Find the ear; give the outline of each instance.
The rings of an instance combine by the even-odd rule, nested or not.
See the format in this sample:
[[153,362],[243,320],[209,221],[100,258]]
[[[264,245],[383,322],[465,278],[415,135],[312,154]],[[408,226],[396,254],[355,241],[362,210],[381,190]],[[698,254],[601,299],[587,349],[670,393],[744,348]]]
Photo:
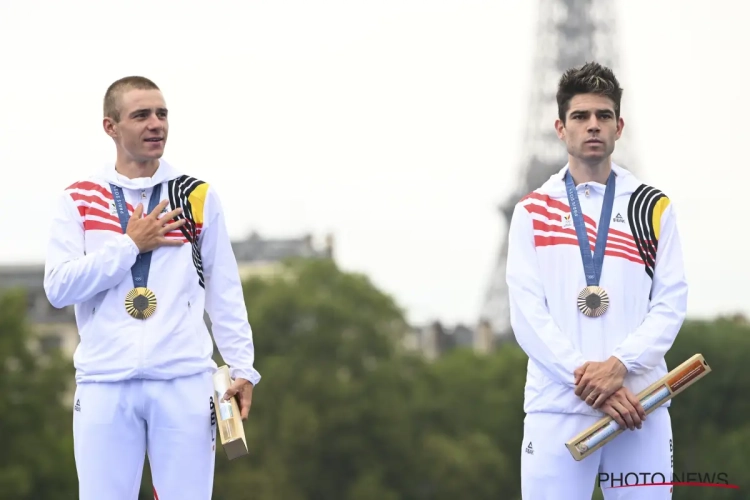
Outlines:
[[117,130],[115,122],[110,118],[106,116],[103,120],[103,128],[106,134],[112,138],[115,138],[117,135]]
[[621,116],[618,120],[616,137],[618,140],[621,136],[625,125],[622,117]]
[[555,128],[559,139],[563,139],[564,140],[566,135],[565,132],[565,126],[563,122],[558,118],[555,122]]

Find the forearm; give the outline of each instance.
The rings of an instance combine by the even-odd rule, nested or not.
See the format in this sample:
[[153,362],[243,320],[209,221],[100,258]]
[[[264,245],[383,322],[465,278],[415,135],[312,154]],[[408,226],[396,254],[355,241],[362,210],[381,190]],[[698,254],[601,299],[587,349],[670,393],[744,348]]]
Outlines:
[[72,255],[61,248],[59,252],[52,251],[54,258],[48,258],[45,268],[44,287],[48,299],[53,306],[59,308],[84,302],[102,291],[113,287],[124,279],[129,272],[139,252],[137,247],[128,236],[123,235],[113,239],[98,251],[88,254],[77,256]]
[[684,306],[687,296],[687,286],[676,288],[669,300],[655,304],[644,321],[636,331],[631,334],[614,350],[613,355],[623,363],[629,373],[642,374],[656,367],[662,360],[673,344],[685,318],[685,310]]
[[212,324],[212,332],[221,356],[229,366],[232,378],[243,378],[255,385],[260,381],[261,376],[254,367],[255,353],[252,330],[248,320],[242,285],[236,261],[224,220],[220,202],[217,195],[209,188],[205,204],[206,218],[207,222],[201,235],[201,254],[203,262],[206,291],[206,308]]
[[[260,381],[260,375],[254,367],[255,359],[255,352],[251,328],[247,318],[247,314],[242,294],[241,286],[224,287],[218,292],[211,290],[206,309],[211,320],[212,332],[221,356],[230,368],[230,374],[233,379],[243,378],[248,380],[255,385]],[[209,289],[217,284],[206,284]]]
[[[519,345],[529,357],[550,379],[571,387],[575,387],[574,370],[584,364],[586,360],[582,354],[560,330],[542,304],[535,303],[535,299],[517,287],[511,294],[511,325],[516,339]],[[524,297],[530,300],[524,303]]]

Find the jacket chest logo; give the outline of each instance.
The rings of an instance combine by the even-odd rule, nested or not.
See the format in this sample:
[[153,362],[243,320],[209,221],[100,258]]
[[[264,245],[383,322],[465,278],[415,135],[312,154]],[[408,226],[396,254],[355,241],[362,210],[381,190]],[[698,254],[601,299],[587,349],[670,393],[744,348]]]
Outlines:
[[[561,217],[561,225],[563,229],[570,229],[574,228],[574,223],[571,214],[567,213]],[[627,219],[620,213],[622,212],[617,212],[612,218],[611,222],[616,224],[623,225],[627,224]]]

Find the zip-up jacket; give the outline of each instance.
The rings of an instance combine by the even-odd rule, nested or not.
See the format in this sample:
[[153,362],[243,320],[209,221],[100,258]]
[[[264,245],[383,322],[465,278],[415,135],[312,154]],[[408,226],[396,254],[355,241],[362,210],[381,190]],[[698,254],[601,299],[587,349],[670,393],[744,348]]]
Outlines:
[[[204,320],[204,311],[209,314],[213,336],[233,378],[242,377],[257,385],[261,376],[254,367],[254,346],[235,257],[232,250],[219,197],[209,184],[179,172],[162,160],[153,177],[129,179],[117,173],[111,164],[88,179],[70,185],[60,196],[55,208],[45,266],[44,287],[50,303],[58,308],[74,305],[80,341],[73,356],[77,382],[119,381],[132,378],[167,379],[215,370],[212,339]],[[170,200],[163,214],[181,206],[184,212],[176,217],[188,219],[183,226],[167,234],[168,238],[182,241],[183,245],[157,247],[152,253],[147,285],[157,298],[156,312],[146,319],[134,319],[125,309],[126,294],[134,287],[131,269],[140,251],[132,239],[124,234],[115,205],[110,183],[121,187],[129,215],[140,202],[146,216],[153,186],[161,184],[161,200]]]
[[[574,393],[574,370],[588,361],[604,361],[614,355],[628,369],[623,385],[636,394],[669,372],[664,357],[671,347],[686,316],[688,288],[684,270],[681,244],[673,206],[665,193],[640,181],[630,172],[613,163],[612,168],[616,175],[616,189],[600,282],[610,299],[609,309],[599,318],[586,317],[577,307],[577,297],[586,286],[582,257],[569,207],[564,177],[569,165],[553,175],[540,187],[520,200],[515,206],[509,229],[506,277],[509,293],[511,326],[518,343],[529,357],[524,406],[525,412],[560,412],[602,416],[603,412],[591,408]],[[592,253],[594,249],[605,190],[605,184],[592,182],[577,185],[577,190]]]

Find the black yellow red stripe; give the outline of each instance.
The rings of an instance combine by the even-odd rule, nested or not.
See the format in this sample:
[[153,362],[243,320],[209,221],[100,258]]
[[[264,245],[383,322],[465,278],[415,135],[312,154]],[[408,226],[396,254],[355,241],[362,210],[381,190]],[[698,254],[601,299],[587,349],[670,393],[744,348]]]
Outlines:
[[631,195],[628,207],[628,219],[633,236],[640,255],[644,263],[646,273],[653,279],[659,239],[661,231],[661,221],[664,210],[668,207],[670,200],[661,190],[642,183]]

